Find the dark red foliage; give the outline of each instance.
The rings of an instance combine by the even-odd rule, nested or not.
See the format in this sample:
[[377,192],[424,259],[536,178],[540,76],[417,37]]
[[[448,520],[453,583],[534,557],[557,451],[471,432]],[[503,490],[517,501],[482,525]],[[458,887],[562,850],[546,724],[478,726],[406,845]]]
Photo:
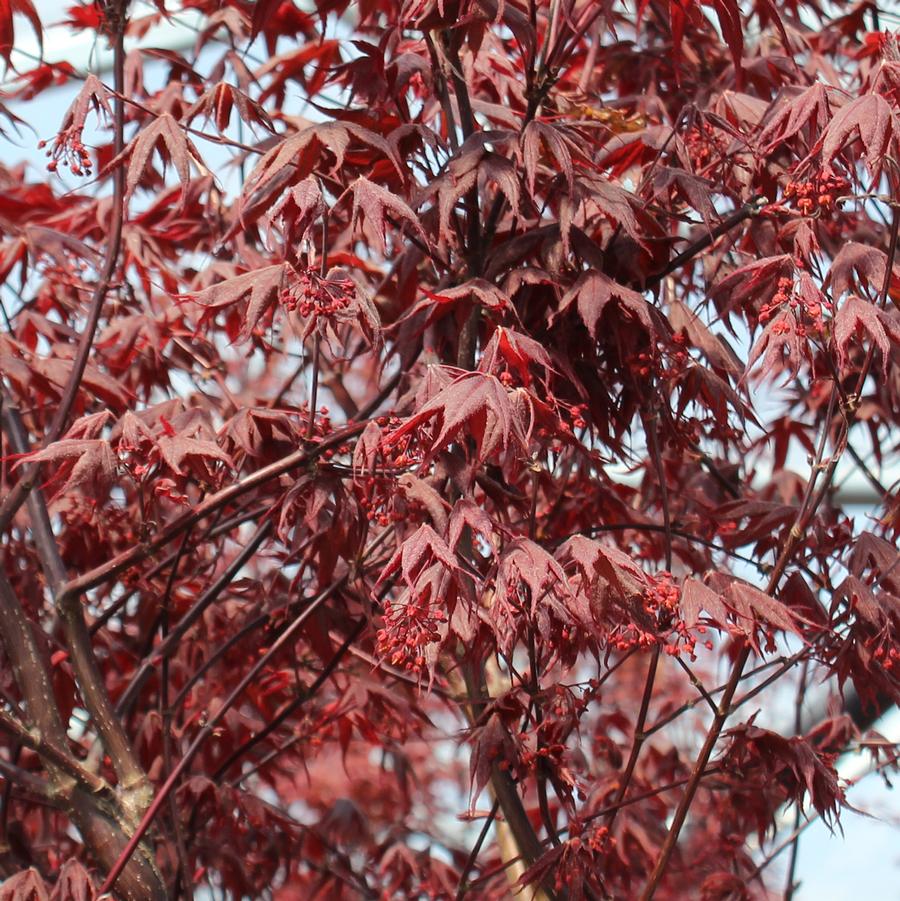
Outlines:
[[[846,751],[869,747],[877,770],[896,765],[896,749],[870,731],[878,714],[900,700],[900,507],[895,494],[900,388],[900,50],[872,4],[716,0],[621,5],[589,0],[215,0],[158,1],[139,14],[124,0],[63,7],[55,36],[84,32],[114,56],[109,71],[28,58],[21,48],[44,28],[30,0],[0,1],[0,55],[7,65],[1,138],[40,144],[47,171],[16,162],[9,143],[0,166],[2,469],[0,473],[0,899],[192,898],[206,886],[228,899],[508,899],[529,884],[540,899],[756,899],[777,895],[795,878],[782,814],[791,808],[834,825],[849,797],[839,763]],[[188,51],[157,48],[150,28],[193,22]],[[853,469],[873,498],[865,517],[835,489]],[[32,102],[69,92],[58,122],[37,121]]]

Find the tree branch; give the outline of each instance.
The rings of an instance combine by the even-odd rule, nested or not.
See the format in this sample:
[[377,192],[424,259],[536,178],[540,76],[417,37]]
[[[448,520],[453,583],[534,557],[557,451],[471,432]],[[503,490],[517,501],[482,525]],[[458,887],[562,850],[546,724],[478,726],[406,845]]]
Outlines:
[[[56,602],[56,610],[63,628],[69,656],[83,700],[124,790],[121,798],[125,811],[136,817],[149,798],[149,784],[120,722],[116,716],[106,689],[104,678],[93,650],[92,638],[77,597],[70,597],[64,602],[61,587],[66,581],[66,572],[53,532],[42,490],[35,488],[27,496],[33,538],[40,564]],[[3,393],[2,423],[16,453],[26,453],[27,439],[21,418]]]
[[241,551],[230,563],[215,582],[204,592],[158,645],[149,652],[138,668],[115,707],[117,712],[121,717],[130,710],[141,689],[159,662],[168,659],[179,647],[182,639],[187,632],[233,580],[237,574],[253,557],[260,546],[272,530],[272,521],[268,520],[257,528],[256,532]]
[[[91,298],[87,320],[81,330],[81,336],[70,374],[50,426],[41,443],[44,447],[58,440],[65,431],[88,361],[106,297],[119,262],[124,218],[126,175],[124,163],[120,163],[113,172],[113,193],[105,259]],[[125,61],[124,36],[127,18],[125,0],[115,0],[107,5],[106,15],[109,21],[114,54],[113,157],[119,157],[124,149],[124,69]],[[0,505],[0,532],[5,531],[23,502],[40,477],[41,464],[29,464],[14,487]]]
[[[826,416],[815,461],[802,503],[787,540],[777,560],[765,593],[774,597],[782,577],[794,555],[808,525],[828,491],[835,469],[845,447],[861,393],[874,359],[875,346],[873,342],[870,346],[857,380],[855,395],[856,404],[848,410],[841,424],[835,452],[827,465],[818,492],[816,488],[817,478],[820,473],[831,416]],[[731,702],[752,649],[747,644],[737,657],[729,680],[696,762],[684,795],[677,809],[656,863],[640,900],[649,901],[653,896],[665,872],[687,815],[714,747],[731,711]],[[893,213],[889,248],[879,305],[883,306],[889,290],[900,227],[900,216],[895,206]],[[833,408],[838,392],[833,387],[829,407]]]
[[333,433],[313,446],[299,449],[211,495],[191,510],[176,519],[148,541],[135,546],[63,585],[60,591],[60,600],[68,595],[77,596],[114,578],[132,566],[151,556],[187,529],[256,488],[299,466],[310,464],[327,451],[341,445],[364,430],[372,413],[378,409],[396,388],[404,374],[401,370],[393,376],[375,398],[360,410],[358,420]]
[[213,775],[213,781],[220,782],[232,765],[242,758],[265,739],[315,695],[332,674],[346,654],[350,647],[360,636],[368,624],[368,620],[364,617],[356,622],[340,646],[310,686],[302,690],[296,698],[290,702],[261,730],[247,739],[226,758]]
[[198,733],[178,763],[172,770],[147,810],[130,840],[110,870],[100,890],[101,895],[112,890],[129,860],[154,820],[162,805],[205,742],[248,687],[270,661],[294,636],[310,615],[316,611],[332,594],[332,585],[307,604],[303,611],[254,664]]

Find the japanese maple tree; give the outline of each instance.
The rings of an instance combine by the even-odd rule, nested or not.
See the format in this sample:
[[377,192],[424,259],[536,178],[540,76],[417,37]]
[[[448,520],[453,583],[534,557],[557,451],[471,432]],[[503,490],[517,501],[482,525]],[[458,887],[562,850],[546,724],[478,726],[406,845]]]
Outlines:
[[[55,33],[87,35],[112,60],[89,71],[21,49],[45,28],[30,0],[1,0],[0,53],[4,61],[0,203],[2,478],[0,485],[0,899],[193,898],[372,899],[740,899],[792,896],[799,835],[818,816],[833,824],[849,797],[835,765],[844,752],[863,749],[882,773],[896,766],[896,750],[871,727],[900,697],[900,505],[890,479],[900,419],[900,44],[873,2],[737,0],[259,0],[99,0],[61,9]],[[873,518],[843,509],[835,476],[857,469],[881,505]],[[28,113],[64,89],[72,101],[55,122]],[[154,47],[157,24],[189,34],[188,50]],[[14,160],[37,145],[46,153],[46,168]]]

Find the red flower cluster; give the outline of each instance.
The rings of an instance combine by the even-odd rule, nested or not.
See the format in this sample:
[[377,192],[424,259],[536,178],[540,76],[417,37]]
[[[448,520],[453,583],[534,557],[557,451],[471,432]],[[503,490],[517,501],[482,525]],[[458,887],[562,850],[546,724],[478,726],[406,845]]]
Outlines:
[[684,140],[690,159],[696,170],[702,169],[711,163],[721,165],[723,154],[727,148],[728,140],[724,135],[708,127],[702,126],[693,128],[687,133]]
[[686,652],[691,659],[695,659],[696,639],[681,616],[680,605],[680,589],[669,572],[663,571],[653,578],[645,589],[640,602],[641,608],[634,617],[618,625],[609,639],[609,644],[617,650],[625,652],[635,649],[647,650],[657,645],[672,657]]
[[833,209],[836,198],[846,193],[849,187],[849,183],[846,179],[831,172],[820,172],[810,181],[789,181],[784,191],[784,198],[793,202],[793,206],[804,215],[811,215],[817,210],[829,211]]
[[644,591],[644,602],[646,611],[655,616],[661,627],[666,625],[678,613],[680,594],[680,590],[673,580],[671,573],[663,570],[653,581],[651,585]]
[[540,760],[545,760],[553,766],[556,767],[560,766],[567,747],[559,742],[545,745],[540,747],[534,751],[527,748],[523,748],[520,754],[520,762],[528,771],[534,771],[537,767]]
[[385,602],[383,618],[384,625],[377,633],[377,652],[379,657],[387,660],[391,665],[400,667],[417,675],[421,674],[426,664],[423,648],[430,643],[440,641],[439,625],[447,621],[446,613],[441,609],[442,600],[429,597],[416,600],[390,601]]
[[[830,302],[822,295],[817,292],[814,296],[804,295],[803,291],[795,291],[792,279],[785,277],[778,280],[776,293],[772,296],[771,300],[762,306],[758,317],[760,324],[765,324],[773,317],[782,306],[786,304],[795,312],[800,311],[807,317],[814,331],[820,331],[822,327],[823,308],[830,307]],[[774,323],[773,330],[775,334],[781,334],[789,332],[791,327],[787,322]],[[796,326],[796,333],[803,338],[807,332],[807,326],[801,323]]]
[[560,892],[565,886],[570,886],[574,883],[581,883],[585,874],[598,872],[616,843],[616,839],[610,835],[608,827],[601,825],[595,826],[587,832],[583,831],[584,827],[576,820],[572,820],[569,825],[569,838],[565,843],[555,879],[555,889]]
[[[88,151],[80,139],[80,130],[74,128],[60,133],[54,141],[51,147],[47,149],[47,143],[44,139],[38,142],[39,149],[45,149],[45,155],[51,158],[47,165],[48,172],[56,172],[60,161],[67,165],[73,175],[80,176],[90,176],[92,172],[93,161]],[[68,134],[69,130],[75,134]]]
[[405,467],[419,463],[419,457],[415,452],[416,436],[413,431],[403,435],[398,438],[394,437],[394,433],[401,425],[403,420],[396,416],[380,417],[377,421],[379,426],[385,430],[385,434],[390,436],[390,440],[383,440],[379,451],[386,465],[397,467]]
[[684,373],[686,365],[690,359],[687,350],[687,338],[683,333],[679,332],[671,336],[672,346],[668,347],[662,345],[634,355],[627,359],[627,365],[634,377],[639,378],[654,378],[664,380],[676,379]]
[[289,311],[297,310],[302,317],[329,317],[349,307],[355,294],[355,285],[350,278],[326,279],[312,269],[297,272],[296,279],[280,293],[280,303]]
[[383,527],[387,526],[392,522],[398,522],[404,519],[404,515],[393,507],[393,500],[394,496],[391,492],[392,485],[389,479],[373,477],[368,477],[360,483],[361,496],[359,498],[359,507],[365,511],[368,522],[374,522]]
[[893,672],[896,667],[900,666],[900,650],[894,646],[890,646],[884,643],[880,643],[873,651],[873,656],[877,662],[889,672]]

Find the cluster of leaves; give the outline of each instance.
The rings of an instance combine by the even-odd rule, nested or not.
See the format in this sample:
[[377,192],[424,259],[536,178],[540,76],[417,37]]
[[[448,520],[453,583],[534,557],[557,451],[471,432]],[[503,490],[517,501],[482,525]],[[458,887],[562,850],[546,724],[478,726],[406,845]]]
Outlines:
[[[112,72],[84,72],[17,52],[21,25],[43,30],[30,0],[0,3],[5,135],[26,142],[30,99],[64,89],[74,98],[55,133],[38,135],[47,166],[0,164],[2,455],[0,604],[1,898],[189,898],[200,885],[231,898],[507,898],[527,882],[544,898],[685,898],[764,898],[776,879],[778,814],[787,804],[832,822],[846,799],[835,761],[851,747],[877,748],[876,767],[893,766],[896,751],[869,731],[876,713],[900,701],[900,507],[883,475],[895,460],[900,398],[900,217],[900,50],[872,4],[834,0],[830,17],[812,0],[624,5],[610,0],[202,0],[80,3],[61,26],[113,47]],[[878,517],[861,523],[834,492],[837,467],[857,466],[877,494]],[[197,29],[190,52],[153,49],[143,36],[164,24]],[[822,686],[823,708],[808,721],[799,714],[807,686]],[[859,695],[864,713],[854,721],[838,712],[842,697]]]

